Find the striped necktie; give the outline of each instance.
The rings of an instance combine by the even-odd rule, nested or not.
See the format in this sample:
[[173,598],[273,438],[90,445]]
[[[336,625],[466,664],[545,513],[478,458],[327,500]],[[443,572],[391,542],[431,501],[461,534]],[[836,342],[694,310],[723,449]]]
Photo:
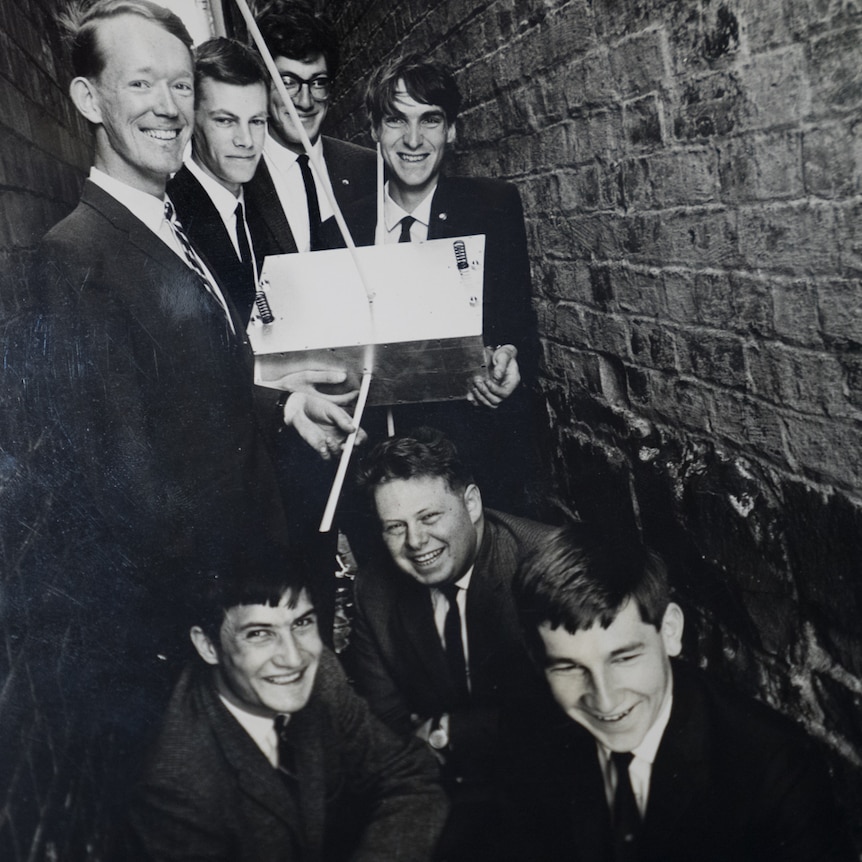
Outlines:
[[234,325],[226,303],[220,292],[212,283],[208,277],[202,263],[193,248],[178,218],[171,202],[167,199],[164,206],[164,215],[183,251],[189,267],[195,272],[204,288],[217,301],[225,316],[231,330],[235,335]]

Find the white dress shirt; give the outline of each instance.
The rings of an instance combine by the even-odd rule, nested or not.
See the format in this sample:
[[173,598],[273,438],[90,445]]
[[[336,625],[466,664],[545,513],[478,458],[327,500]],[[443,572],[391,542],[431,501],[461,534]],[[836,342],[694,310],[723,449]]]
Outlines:
[[251,713],[232,703],[219,693],[219,698],[246,731],[274,768],[278,768],[278,741],[274,718],[261,716]]
[[[278,143],[272,136],[268,134],[264,147],[264,159],[273,181],[280,202],[284,211],[299,252],[310,251],[310,231],[306,192],[300,168],[297,162],[298,154]],[[334,214],[313,161],[308,160],[317,192],[321,221],[324,222]],[[312,148],[329,180],[328,169],[323,158],[322,142],[319,138]]]
[[412,216],[415,220],[410,229],[411,242],[427,241],[429,228],[433,195],[436,190],[436,184],[411,214],[405,210],[390,197],[389,190],[389,183],[387,181],[384,192],[384,244],[398,244],[401,230],[401,220],[406,216]]
[[[670,716],[672,704],[672,691],[657,718],[639,746],[632,750],[633,758],[629,766],[629,776],[635,798],[641,817],[645,816],[647,808],[652,767],[662,738]],[[616,771],[610,758],[610,750],[597,743],[599,761],[604,779],[605,789],[608,805],[612,810],[617,784]]]
[[[471,566],[467,573],[455,582],[459,589],[456,597],[461,620],[461,637],[464,653],[467,677],[468,690],[470,690],[469,650],[467,628],[467,592],[472,575],[473,567]],[[445,650],[445,622],[449,607],[448,599],[439,589],[431,588],[431,596],[435,625],[442,644]]]

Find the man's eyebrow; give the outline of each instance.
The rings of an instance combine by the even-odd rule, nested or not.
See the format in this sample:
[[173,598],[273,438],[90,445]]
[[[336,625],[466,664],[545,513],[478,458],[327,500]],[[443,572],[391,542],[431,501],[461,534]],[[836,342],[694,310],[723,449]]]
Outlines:
[[635,641],[617,648],[610,653],[611,657],[616,657],[623,654],[641,649],[645,646],[643,641]]
[[257,622],[251,621],[246,623],[245,623],[238,628],[239,631],[245,631],[251,629],[259,629],[257,628],[269,629],[274,628],[273,623],[269,622]]

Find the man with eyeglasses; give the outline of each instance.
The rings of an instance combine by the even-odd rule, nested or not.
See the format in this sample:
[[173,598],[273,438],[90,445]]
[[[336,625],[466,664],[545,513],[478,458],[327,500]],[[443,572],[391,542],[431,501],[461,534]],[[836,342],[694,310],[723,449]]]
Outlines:
[[[321,129],[328,110],[333,81],[338,69],[338,46],[333,26],[305,2],[280,2],[276,1],[265,8],[258,19],[259,27],[305,130],[332,185],[336,199],[341,207],[375,191],[375,157],[371,150],[321,135]],[[332,215],[332,208],[324,191],[323,182],[305,153],[299,134],[277,90],[272,87],[269,106],[269,132],[264,148],[264,157],[245,192],[250,204],[257,207],[265,219],[265,235],[258,238],[264,254],[280,254],[324,248],[320,236],[321,223]]]

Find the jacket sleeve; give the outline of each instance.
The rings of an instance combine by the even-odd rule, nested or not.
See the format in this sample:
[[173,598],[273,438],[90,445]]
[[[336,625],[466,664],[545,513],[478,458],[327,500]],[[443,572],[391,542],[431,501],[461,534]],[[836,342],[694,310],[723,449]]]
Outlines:
[[377,862],[388,859],[404,862],[419,862],[430,859],[448,812],[446,797],[439,784],[437,765],[423,744],[411,736],[399,737],[380,722],[372,713],[367,703],[353,692],[335,658],[326,652],[322,659],[323,695],[330,701],[343,748],[348,786],[354,796],[366,801],[368,813],[359,842],[351,858],[352,862]]
[[400,734],[413,733],[414,725],[407,700],[401,693],[389,667],[373,618],[376,608],[366,600],[367,592],[366,579],[374,576],[373,572],[362,570],[356,580],[354,598],[354,626],[350,642],[351,665],[357,689],[367,700],[373,712],[390,728]]

